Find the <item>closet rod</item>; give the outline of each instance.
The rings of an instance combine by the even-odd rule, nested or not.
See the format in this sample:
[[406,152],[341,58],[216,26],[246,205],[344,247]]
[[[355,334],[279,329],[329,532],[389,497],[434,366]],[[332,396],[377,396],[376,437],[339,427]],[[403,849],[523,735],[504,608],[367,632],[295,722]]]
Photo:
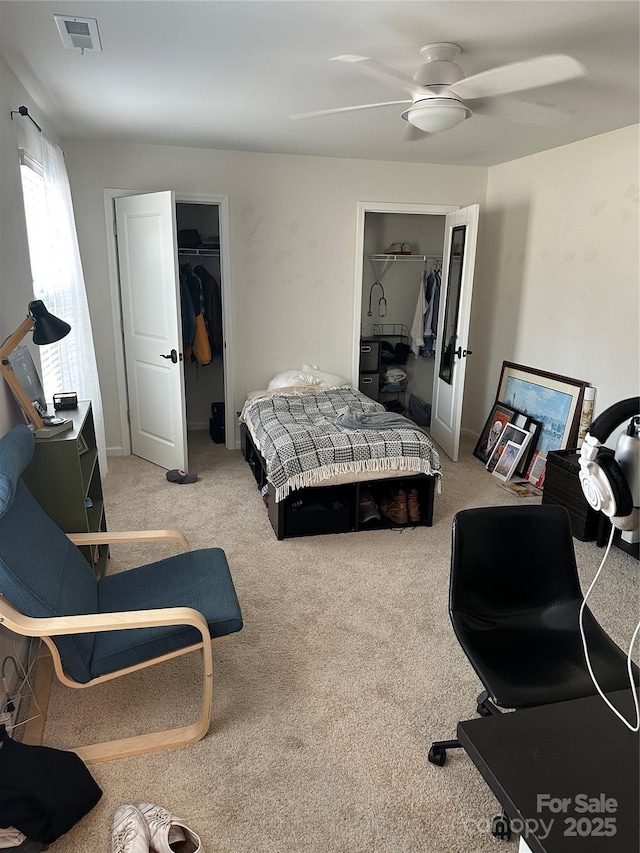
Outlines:
[[442,261],[442,255],[435,256],[414,254],[410,255],[373,254],[368,256],[369,261],[420,261],[424,262],[429,261]]
[[14,114],[19,114],[24,117],[27,117],[34,125],[40,133],[43,133],[41,128],[30,115],[27,107],[23,105],[18,108],[18,110],[11,110],[11,120],[13,120]]

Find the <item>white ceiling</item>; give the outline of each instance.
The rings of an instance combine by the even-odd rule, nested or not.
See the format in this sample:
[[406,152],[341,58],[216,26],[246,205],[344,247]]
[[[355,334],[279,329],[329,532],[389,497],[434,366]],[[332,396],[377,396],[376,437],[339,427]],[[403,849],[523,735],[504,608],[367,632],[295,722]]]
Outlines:
[[[225,0],[174,0],[170,2],[107,0],[36,2],[0,0],[0,52],[63,138],[102,138],[208,148],[445,164],[487,165],[503,162],[639,122],[639,3],[632,0],[511,0],[379,1],[313,0]],[[406,98],[407,94],[386,82],[365,75],[349,64],[328,61],[332,56],[349,53],[372,57],[411,76],[420,64],[420,46],[435,41],[456,42],[464,49],[458,60],[467,76],[495,66],[550,53],[569,53],[588,68],[585,78],[520,93],[517,98],[576,111],[573,119],[560,128],[545,128],[476,115],[450,131],[411,142],[402,139],[407,124],[399,117],[403,107],[393,106],[295,122],[288,115],[333,107]],[[82,54],[64,49],[53,18],[54,13],[97,18],[104,52]]]

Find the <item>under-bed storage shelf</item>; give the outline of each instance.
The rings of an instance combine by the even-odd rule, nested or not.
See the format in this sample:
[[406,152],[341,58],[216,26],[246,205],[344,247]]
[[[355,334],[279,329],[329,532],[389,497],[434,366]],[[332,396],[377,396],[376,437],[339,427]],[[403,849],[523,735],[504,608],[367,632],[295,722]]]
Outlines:
[[[422,474],[330,486],[320,486],[294,490],[283,500],[276,504],[274,487],[267,481],[265,461],[254,445],[246,424],[241,424],[241,443],[243,455],[253,472],[258,487],[265,495],[269,518],[278,540],[299,536],[381,529],[402,526],[432,526],[436,477]],[[406,525],[396,525],[386,518],[360,523],[358,517],[361,491],[365,489],[373,494],[376,501],[392,488],[406,490],[417,489],[421,515],[420,522],[410,522]]]

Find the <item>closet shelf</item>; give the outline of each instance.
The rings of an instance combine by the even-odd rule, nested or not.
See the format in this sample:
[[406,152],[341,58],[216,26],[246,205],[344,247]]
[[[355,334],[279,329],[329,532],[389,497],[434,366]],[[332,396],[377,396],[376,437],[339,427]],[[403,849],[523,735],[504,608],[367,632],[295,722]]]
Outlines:
[[409,255],[405,254],[392,255],[390,254],[370,254],[367,258],[371,261],[419,261],[423,263],[430,261],[442,261],[442,256],[434,256],[414,254]]
[[220,249],[208,248],[182,248],[178,247],[178,256],[197,256],[220,257]]

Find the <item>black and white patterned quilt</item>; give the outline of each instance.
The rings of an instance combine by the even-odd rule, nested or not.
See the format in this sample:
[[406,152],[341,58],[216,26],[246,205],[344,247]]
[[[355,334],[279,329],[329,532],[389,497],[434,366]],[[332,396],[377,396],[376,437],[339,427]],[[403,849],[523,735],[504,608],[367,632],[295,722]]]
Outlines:
[[246,424],[257,448],[265,459],[268,481],[274,486],[277,503],[292,490],[318,484],[334,475],[378,471],[421,473],[441,477],[441,466],[437,451],[427,436],[421,431],[408,428],[347,430],[336,425],[337,415],[347,412],[372,412],[385,411],[383,406],[352,388],[343,387],[311,393],[278,392],[258,397],[246,403],[241,418]]

